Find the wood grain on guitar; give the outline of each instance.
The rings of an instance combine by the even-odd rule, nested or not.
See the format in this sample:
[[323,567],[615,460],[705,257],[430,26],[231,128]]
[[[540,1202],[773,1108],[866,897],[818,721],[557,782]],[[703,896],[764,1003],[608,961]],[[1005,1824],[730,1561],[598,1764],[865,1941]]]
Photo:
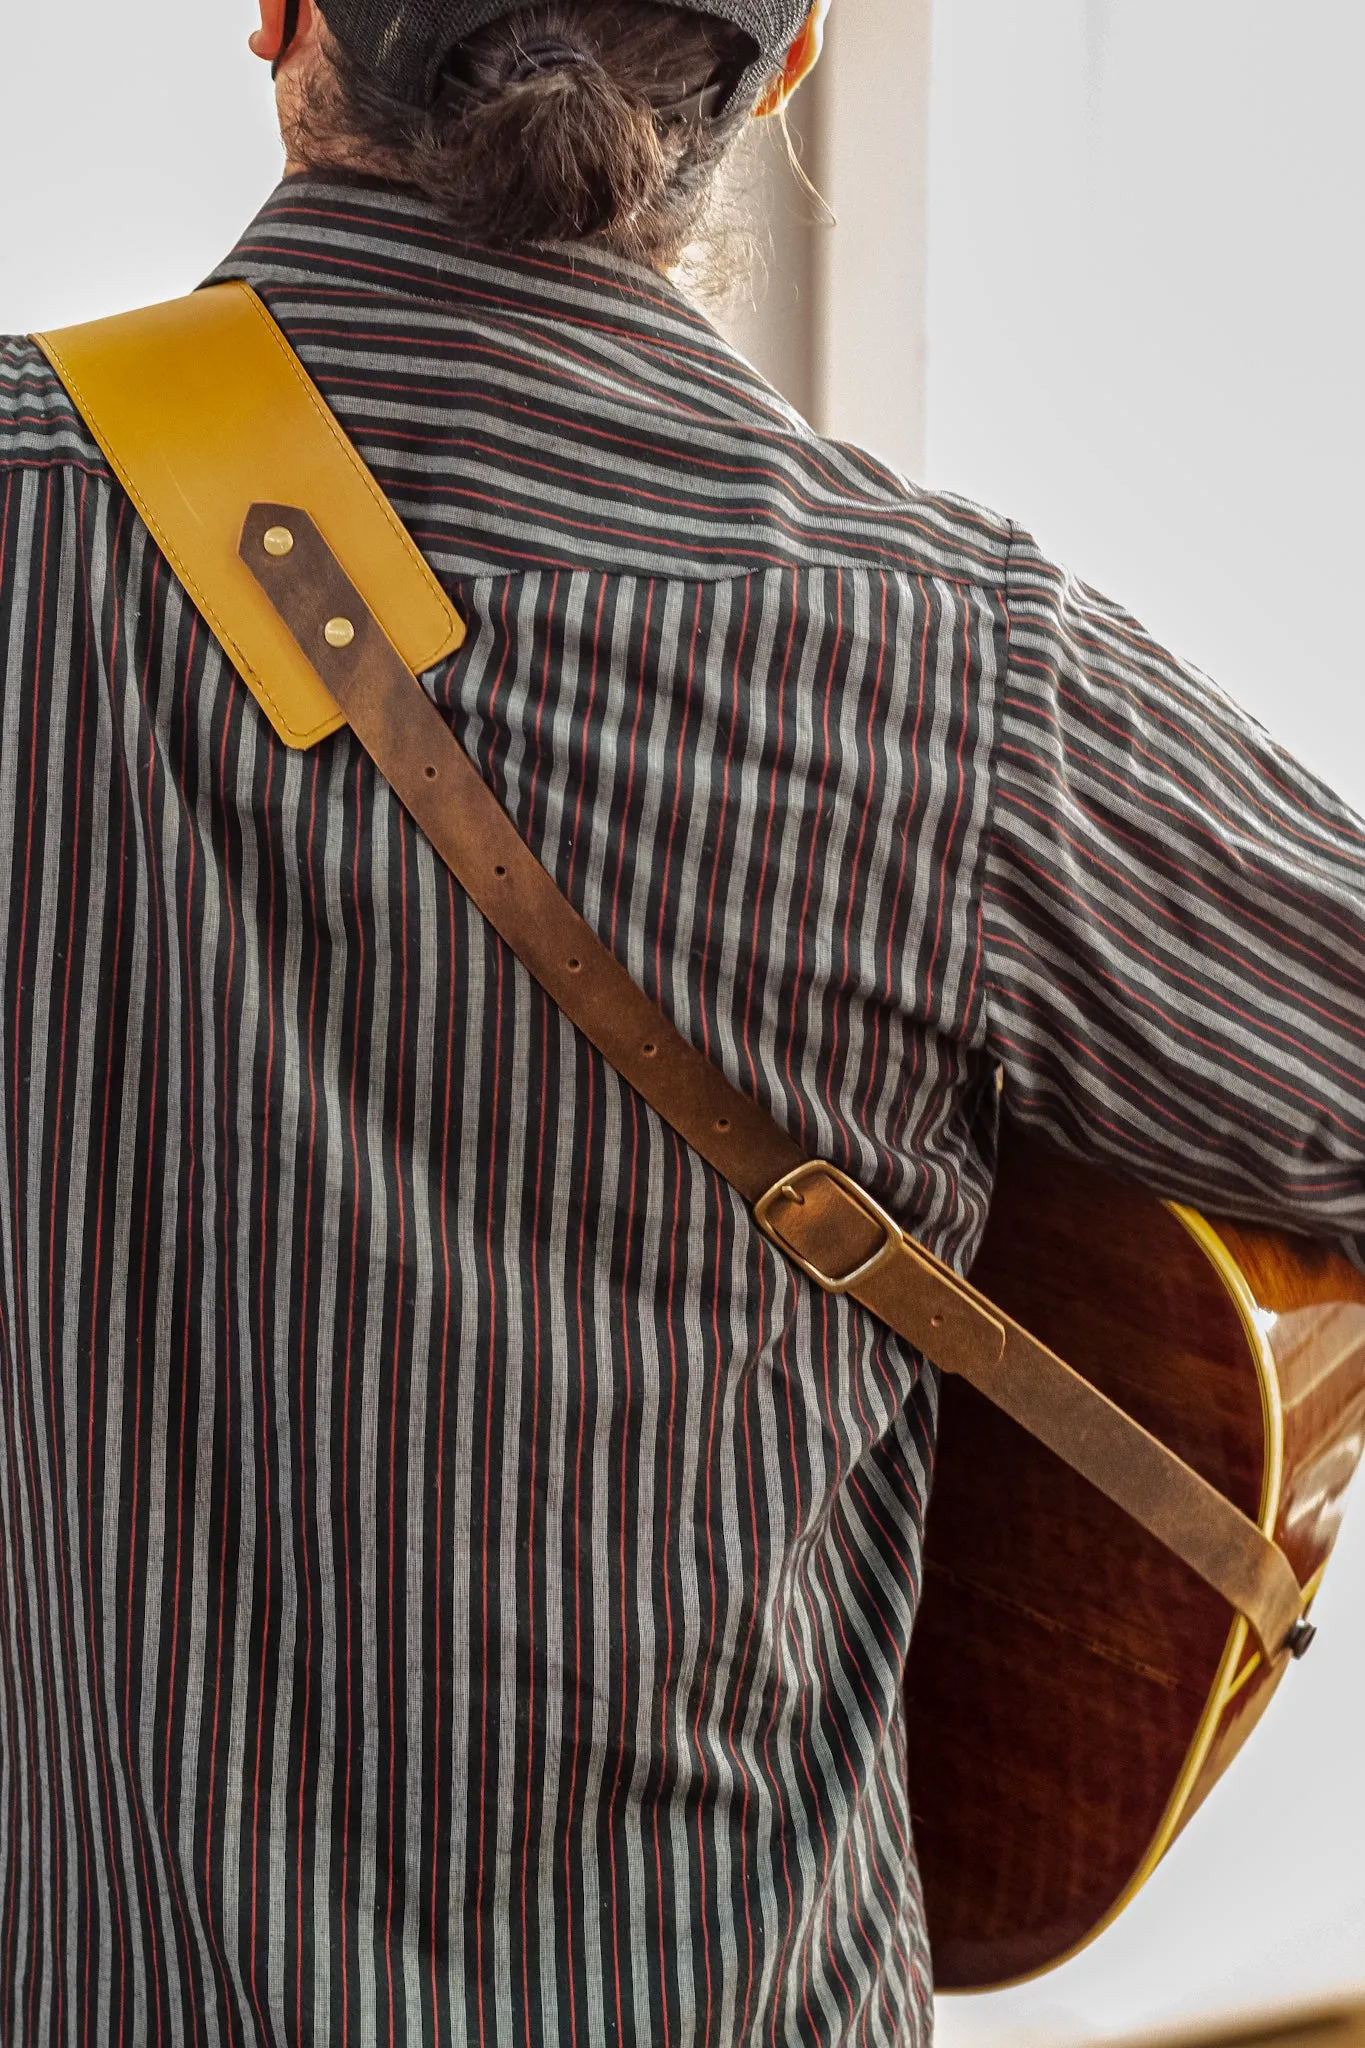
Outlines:
[[[1164,1548],[960,1381],[945,1381],[942,1446],[929,1528],[926,1586],[907,1688],[912,1805],[940,1989],[982,1989],[1033,1975],[1065,1959],[1106,1927],[1146,1879],[1255,1727],[1290,1662],[1263,1663],[1243,1621]],[[1193,1465],[1282,1544],[1303,1586],[1316,1586],[1336,1539],[1348,1486],[1365,1449],[1365,1279],[1340,1255],[1308,1240],[1205,1219],[1014,1138],[1006,1143],[992,1221],[972,1281]]]

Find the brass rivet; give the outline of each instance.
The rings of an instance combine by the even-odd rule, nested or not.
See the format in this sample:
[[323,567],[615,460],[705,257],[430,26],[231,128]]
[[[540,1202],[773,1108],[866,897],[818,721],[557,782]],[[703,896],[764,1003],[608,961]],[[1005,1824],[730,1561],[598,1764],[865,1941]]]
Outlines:
[[355,640],[355,628],[351,621],[343,617],[337,617],[328,621],[324,629],[325,637],[329,645],[338,649],[349,646]]
[[295,543],[293,533],[287,527],[277,526],[267,530],[264,536],[264,546],[267,553],[276,558],[287,556],[293,549]]

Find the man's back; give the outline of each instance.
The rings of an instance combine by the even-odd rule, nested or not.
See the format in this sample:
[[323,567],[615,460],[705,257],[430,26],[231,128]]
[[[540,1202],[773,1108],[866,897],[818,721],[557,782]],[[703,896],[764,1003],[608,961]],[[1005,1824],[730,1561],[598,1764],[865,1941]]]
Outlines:
[[[7,1529],[15,1605],[13,1905],[19,2001],[91,1999],[137,2038],[193,2038],[214,2011],[224,2039],[739,2038],[757,2028],[841,2040],[862,2014],[890,2040],[928,1962],[902,1855],[909,1822],[897,1698],[913,1606],[931,1410],[913,1358],[784,1271],[737,1202],[587,1049],[495,940],[346,736],[302,756],[277,745],[51,383],[21,352],[47,422],[6,422],[8,561],[35,565],[7,580],[6,793],[9,1275],[2,1315],[29,1422]],[[605,265],[454,250],[419,206],[339,187],[285,188],[227,272],[256,281],[468,619],[469,648],[428,683],[530,843],[645,987],[744,1086],[961,1252],[985,1198],[981,1161],[960,1186],[980,1028],[973,896],[986,789],[960,634],[992,636],[962,588],[964,531],[935,508],[918,581],[895,556],[912,538],[904,494],[815,444],[663,285]]]
[[[763,1241],[742,1205],[583,1043],[494,938],[345,733],[306,755],[278,747],[34,350],[0,358],[0,870],[9,914],[0,961],[0,1186],[5,1674],[1,1683],[0,1994],[14,2037],[238,2042],[907,2041],[922,2023],[930,1971],[909,1834],[901,1686],[916,1598],[935,1409],[932,1375],[857,1309],[811,1290]],[[1296,901],[1360,964],[1350,821],[1098,600],[1063,645],[1058,579],[1002,520],[909,491],[866,459],[814,439],[661,280],[578,252],[496,255],[454,242],[425,203],[373,187],[291,179],[220,274],[256,283],[459,607],[469,642],[425,683],[544,865],[677,1026],[811,1149],[853,1172],[937,1251],[966,1263],[988,1204],[1001,1060],[1024,1113],[1082,1149],[1346,1234],[1363,1226],[1355,987],[1314,958],[1320,1017],[1282,1073],[1276,1031],[1243,1021],[1247,977],[1293,982]],[[1145,1069],[1207,1052],[1245,1069],[1150,1098]],[[1215,767],[1182,818],[1171,764],[1207,744]],[[1256,1108],[1216,1162],[1203,1141],[1247,1087]],[[1229,856],[1220,794],[1258,819]],[[1151,768],[1146,796],[1112,766],[1125,745]]]

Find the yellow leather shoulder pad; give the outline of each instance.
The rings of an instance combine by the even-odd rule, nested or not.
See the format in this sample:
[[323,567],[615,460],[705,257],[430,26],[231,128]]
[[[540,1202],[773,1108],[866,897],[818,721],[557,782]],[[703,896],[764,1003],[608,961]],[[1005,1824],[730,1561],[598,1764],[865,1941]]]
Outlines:
[[158,545],[280,737],[290,748],[310,748],[345,723],[341,713],[281,619],[238,556],[238,544],[249,507],[264,500],[306,508],[410,668],[419,675],[455,651],[466,637],[459,615],[261,300],[247,285],[234,283],[210,288],[165,305],[34,338],[67,390]]

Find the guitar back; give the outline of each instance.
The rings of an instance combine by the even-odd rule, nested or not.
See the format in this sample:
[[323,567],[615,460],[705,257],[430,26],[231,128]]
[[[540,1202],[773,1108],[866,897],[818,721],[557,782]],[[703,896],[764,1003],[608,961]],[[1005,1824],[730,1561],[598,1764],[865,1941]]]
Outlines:
[[[929,1525],[925,1592],[906,1694],[912,1807],[940,1989],[985,1989],[1041,1972],[1083,1947],[1126,1905],[1235,1756],[1284,1675],[1286,1659],[1266,1669],[1242,1620],[1168,1551],[960,1381],[945,1381],[941,1455]],[[1005,1148],[991,1226],[972,1281],[1197,1469],[1283,1545],[1302,1585],[1315,1587],[1336,1538],[1347,1488],[1365,1447],[1365,1280],[1343,1257],[1311,1241],[1206,1220],[1015,1138]]]

